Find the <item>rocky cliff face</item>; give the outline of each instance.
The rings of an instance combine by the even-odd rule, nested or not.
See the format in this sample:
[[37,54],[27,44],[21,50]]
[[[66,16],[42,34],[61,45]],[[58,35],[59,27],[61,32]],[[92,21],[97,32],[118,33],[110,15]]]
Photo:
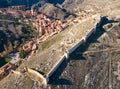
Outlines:
[[38,12],[45,14],[53,18],[58,19],[64,19],[69,16],[69,15],[74,13],[75,9],[76,8],[84,1],[82,0],[39,0],[41,1],[37,0],[8,0],[10,1],[6,0],[2,0],[1,2],[0,0],[0,5],[1,3],[0,7],[7,7],[11,6],[24,5],[26,6],[25,9],[31,9],[31,8],[35,9],[36,12],[38,9]]
[[79,5],[84,1],[82,0],[47,0],[46,3],[43,4],[42,0],[38,5],[35,6],[36,11],[38,11],[40,13],[46,14],[48,16],[55,19],[65,19],[71,15],[73,17],[75,17],[75,13],[73,12],[75,12],[75,8],[79,6],[77,5]]
[[[45,4],[41,7],[40,8],[38,7],[39,10],[37,11],[44,14],[50,17],[50,18],[57,19],[63,19],[67,18],[70,14],[63,10],[61,9],[63,8],[59,8],[53,5],[54,4],[47,3]],[[49,9],[48,10],[48,8],[49,8]]]
[[81,5],[84,0],[66,0],[62,3],[62,7],[67,10],[71,12],[73,11],[74,13],[74,11],[78,6],[79,8],[80,3]]

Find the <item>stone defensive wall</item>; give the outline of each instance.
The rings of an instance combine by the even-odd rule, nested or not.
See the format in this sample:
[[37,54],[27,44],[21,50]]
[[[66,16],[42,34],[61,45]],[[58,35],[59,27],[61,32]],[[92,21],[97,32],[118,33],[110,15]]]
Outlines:
[[[49,78],[57,69],[64,60],[69,58],[69,55],[73,52],[81,45],[85,43],[87,38],[93,34],[95,33],[96,29],[91,29],[88,34],[79,41],[79,42],[72,46],[72,48],[67,51],[61,58],[60,60],[59,58],[59,60],[50,71],[47,75],[46,79],[47,77],[47,80],[49,80]],[[48,82],[49,81],[47,81],[47,82]],[[46,84],[47,84],[47,83],[46,82]]]
[[72,48],[70,49],[58,60],[56,64],[54,64],[54,65],[50,71],[46,74],[44,78],[44,75],[43,75],[38,72],[37,72],[34,70],[29,69],[29,72],[36,75],[37,77],[38,75],[41,80],[42,78],[41,84],[42,82],[45,86],[49,81],[49,78],[57,69],[64,60],[68,59],[70,54],[76,50],[79,46],[85,43],[87,38],[93,34],[95,34],[93,33],[97,30],[95,29],[91,29],[87,35],[81,39],[80,40],[79,42],[72,46]]
[[46,80],[49,80],[49,78],[57,69],[63,61],[64,59],[65,61],[66,57],[64,54],[62,58],[61,56],[61,58],[54,66],[50,71],[49,73],[48,71],[47,77],[48,79]]
[[[50,76],[54,73],[61,64],[63,61],[68,59],[70,54],[76,50],[80,45],[85,44],[85,43],[89,37],[97,31],[95,26],[97,22],[100,22],[95,18],[99,19],[99,15],[93,15],[90,19],[90,17],[85,20],[81,20],[79,23],[75,23],[75,25],[73,22],[73,26],[68,30],[64,30],[68,32],[62,33],[61,40],[53,45],[48,49],[50,50],[43,51],[46,53],[41,53],[33,58],[37,60],[35,61],[32,60],[32,65],[27,65],[27,70],[30,75],[30,76],[34,76],[35,77],[31,77],[34,79],[41,82],[42,84],[47,85],[47,84],[49,81]],[[36,67],[37,64],[40,67]],[[39,73],[42,72],[43,74]],[[47,57],[46,55],[47,53]],[[89,25],[86,25],[87,24]]]
[[[47,61],[42,63],[43,67],[42,65],[38,70],[44,73],[43,75],[38,72],[38,71],[30,69],[28,69],[28,72],[32,74],[33,75],[39,76],[38,77],[39,81],[43,84],[46,85],[49,81],[50,76],[54,73],[61,64],[63,61],[68,59],[70,54],[76,50],[79,46],[85,44],[87,40],[91,35],[95,34],[96,30],[97,32],[95,25],[96,27],[96,23],[100,21],[96,20],[96,22],[94,23],[92,25],[88,30],[88,28],[85,30],[79,30],[79,28],[74,29],[74,31],[72,30],[74,35],[72,37],[68,32],[68,36],[66,36],[63,38],[62,38],[61,42],[64,42],[64,39],[68,39],[70,36],[71,38],[74,37],[72,38],[76,40],[72,43],[67,45],[67,47],[64,43],[65,50],[63,51],[61,52],[63,53],[58,52],[61,49],[59,47],[55,46],[56,49],[57,47],[57,49],[56,52],[52,52],[52,55],[48,54],[47,55],[44,59],[44,57],[42,57],[42,55],[35,58],[36,59],[40,60],[41,62],[37,64],[41,65],[40,64],[40,63],[45,60]],[[99,20],[99,15],[93,15],[91,18],[93,22],[94,22],[94,17],[95,18],[97,17]],[[81,34],[77,33],[79,32],[83,33]],[[88,21],[90,19],[89,17]],[[87,21],[82,21],[85,22]],[[59,50],[58,49],[58,47],[59,48]],[[50,53],[49,51],[48,53]]]

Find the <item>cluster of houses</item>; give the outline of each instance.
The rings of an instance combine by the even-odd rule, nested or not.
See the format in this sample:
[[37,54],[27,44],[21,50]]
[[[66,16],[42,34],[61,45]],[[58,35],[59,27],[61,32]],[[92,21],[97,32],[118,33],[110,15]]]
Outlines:
[[92,16],[92,14],[90,13],[81,13],[72,21],[76,22],[80,22],[79,21],[87,18]]
[[62,27],[63,22],[59,20],[52,21],[52,20],[47,17],[48,16],[41,14],[39,14],[35,17],[37,17],[35,21],[33,22],[33,26],[37,29],[40,35],[42,35],[42,38],[41,36],[39,41],[41,42],[44,41],[51,36],[60,32],[63,30],[63,25]]
[[30,56],[35,56],[37,47],[37,43],[35,41],[31,41],[27,43],[23,46],[23,50],[27,53],[30,53]]
[[8,62],[10,63],[8,63],[0,68],[0,80],[4,78],[6,76],[13,70],[14,70],[19,66],[19,62],[13,63],[15,64]]

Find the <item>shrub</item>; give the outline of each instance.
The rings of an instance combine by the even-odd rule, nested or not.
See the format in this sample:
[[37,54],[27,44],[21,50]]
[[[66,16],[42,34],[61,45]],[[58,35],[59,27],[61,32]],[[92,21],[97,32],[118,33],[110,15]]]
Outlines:
[[27,54],[24,50],[20,50],[19,55],[20,58],[24,58],[28,55]]
[[9,62],[13,59],[12,58],[8,57],[5,57],[5,62]]

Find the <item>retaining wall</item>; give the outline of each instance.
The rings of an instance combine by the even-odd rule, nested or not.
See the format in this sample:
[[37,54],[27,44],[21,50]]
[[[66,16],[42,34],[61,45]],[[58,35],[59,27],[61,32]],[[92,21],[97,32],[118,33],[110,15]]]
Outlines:
[[63,61],[65,58],[66,60],[68,56],[69,58],[69,54],[70,54],[77,49],[80,45],[84,44],[88,37],[89,37],[97,30],[93,28],[93,29],[89,31],[87,35],[84,37],[77,43],[69,50],[68,49],[67,53],[64,54],[61,58],[55,65],[47,75],[46,80],[48,80],[47,83],[49,81],[49,77],[53,74]]
[[[47,79],[48,78],[54,73],[59,66],[63,61],[65,59],[66,59],[65,55],[64,54],[61,58],[55,65],[47,75]],[[48,80],[49,80],[50,79],[48,79]]]
[[68,51],[70,55],[74,50],[75,50],[81,45],[85,42],[84,39],[84,38],[80,41],[69,50]]
[[88,32],[85,38],[87,40],[92,34],[96,32],[96,28],[94,28]]

